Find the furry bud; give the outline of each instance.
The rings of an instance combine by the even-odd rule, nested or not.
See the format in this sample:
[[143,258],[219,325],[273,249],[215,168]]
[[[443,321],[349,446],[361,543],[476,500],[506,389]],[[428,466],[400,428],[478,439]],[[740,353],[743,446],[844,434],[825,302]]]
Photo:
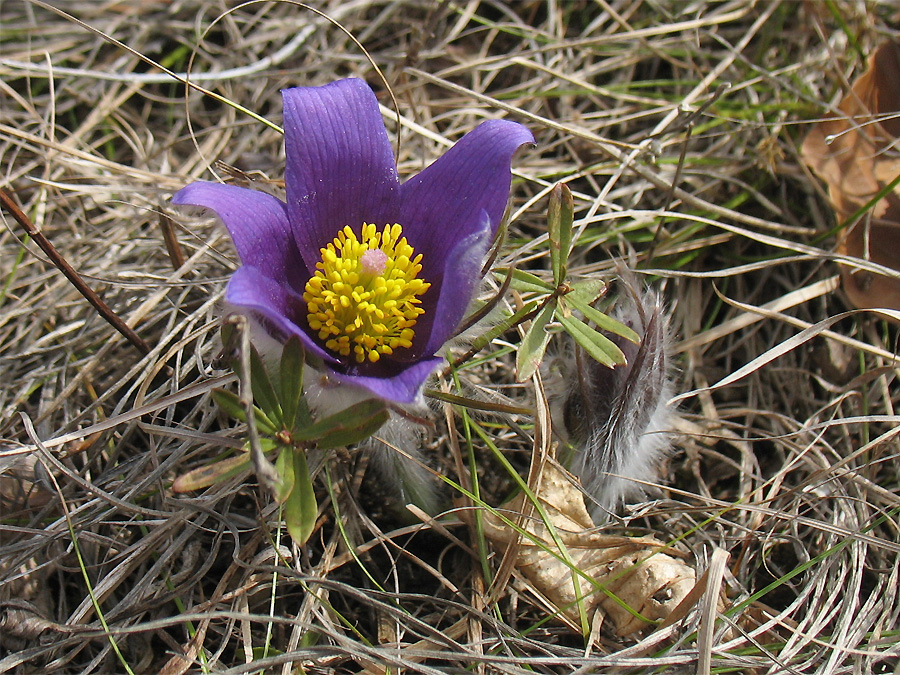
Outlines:
[[627,282],[611,316],[642,336],[638,345],[616,335],[608,335],[626,355],[627,365],[609,368],[593,360],[579,347],[574,347],[574,362],[563,368],[563,380],[568,390],[556,406],[555,428],[566,431],[572,449],[567,465],[580,478],[584,488],[593,501],[590,509],[594,517],[614,510],[625,498],[643,492],[640,482],[655,481],[670,444],[668,433],[672,413],[667,404],[671,391],[667,351],[669,325],[660,297],[655,291],[647,290],[642,293]]

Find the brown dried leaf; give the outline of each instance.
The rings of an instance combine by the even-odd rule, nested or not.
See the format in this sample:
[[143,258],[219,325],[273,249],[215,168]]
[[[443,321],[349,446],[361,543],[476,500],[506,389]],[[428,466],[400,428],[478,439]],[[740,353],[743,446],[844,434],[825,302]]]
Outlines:
[[[649,622],[664,620],[692,590],[696,582],[696,571],[685,562],[667,553],[665,544],[651,537],[610,536],[597,532],[585,506],[581,492],[575,486],[575,479],[551,461],[544,465],[537,496],[573,564],[596,583],[591,583],[560,560],[558,549],[544,522],[536,518],[527,521],[523,528],[539,539],[539,544],[525,536],[518,543],[516,569],[575,626],[579,623],[575,579],[588,615],[600,610],[613,622],[617,635],[624,636],[647,627]],[[496,515],[488,512],[484,520],[486,536],[499,548],[517,545],[518,534]],[[515,513],[521,513],[525,502],[520,497],[508,506]],[[621,602],[598,589],[595,584],[600,584]]]
[[[854,83],[851,90],[838,106],[843,116],[830,115],[809,133],[802,146],[802,158],[828,185],[829,193],[839,221],[843,222],[863,207],[900,174],[900,154],[897,143],[900,132],[900,42],[892,41],[880,46],[869,60],[869,68]],[[900,258],[900,190],[896,188],[877,202],[861,221],[852,225],[838,245],[838,252],[897,269]],[[900,281],[868,272],[844,267],[842,271],[845,291],[853,303],[860,308],[886,307],[900,310]]]

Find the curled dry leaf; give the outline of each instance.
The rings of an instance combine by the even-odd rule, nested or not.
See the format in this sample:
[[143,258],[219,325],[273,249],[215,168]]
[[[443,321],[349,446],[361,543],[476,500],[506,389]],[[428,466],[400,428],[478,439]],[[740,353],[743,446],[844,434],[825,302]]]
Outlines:
[[[892,41],[880,46],[869,60],[869,68],[856,81],[838,107],[842,114],[829,116],[814,127],[804,141],[802,148],[803,160],[828,184],[829,194],[839,222],[844,222],[861,209],[900,175],[900,42]],[[838,252],[900,270],[900,188],[895,187],[845,232],[838,245]],[[845,291],[853,303],[860,308],[886,307],[900,310],[900,280],[844,266],[842,273]]]
[[53,496],[44,488],[39,479],[42,467],[37,461],[36,454],[17,454],[14,447],[0,444],[0,512],[10,519],[15,514],[20,515],[24,512],[39,509],[46,505]]
[[60,633],[70,633],[79,630],[87,630],[82,628],[73,628],[47,620],[42,617],[35,606],[24,600],[13,601],[0,603],[0,629],[6,637],[26,641],[22,644],[39,639],[44,632],[50,631]]
[[[560,551],[545,523],[537,517],[527,519],[523,526],[539,543],[526,536],[521,536],[494,513],[487,513],[484,520],[486,535],[496,547],[518,546],[516,568],[545,598],[558,607],[565,618],[577,626],[579,619],[575,582],[588,616],[599,610],[612,622],[617,634],[623,636],[636,632],[656,622],[665,620],[688,595],[696,584],[696,572],[690,565],[676,557],[663,543],[651,537],[610,536],[597,532],[585,506],[581,492],[575,487],[574,478],[552,462],[546,462],[536,494],[572,563],[595,583],[578,574],[561,559]],[[513,514],[524,513],[525,500],[520,496],[508,506]]]

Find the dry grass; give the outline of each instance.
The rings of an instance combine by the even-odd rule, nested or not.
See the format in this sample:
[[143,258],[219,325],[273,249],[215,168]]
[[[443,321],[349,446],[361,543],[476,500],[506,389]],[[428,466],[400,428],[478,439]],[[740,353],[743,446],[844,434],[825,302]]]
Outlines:
[[[539,143],[518,160],[509,246],[504,255],[536,271],[548,269],[545,216],[547,186],[564,179],[575,193],[578,234],[575,274],[606,274],[614,257],[627,255],[665,290],[677,325],[682,419],[665,489],[656,500],[632,507],[611,532],[648,532],[679,543],[703,571],[720,548],[730,553],[724,580],[730,607],[709,639],[697,640],[697,615],[664,632],[621,639],[602,627],[590,641],[553,619],[532,590],[516,576],[493,596],[487,593],[494,564],[471,531],[454,519],[439,527],[398,525],[360,482],[361,463],[333,462],[332,500],[322,488],[322,525],[304,552],[291,548],[270,499],[246,475],[192,495],[172,495],[172,478],[241,444],[241,430],[217,411],[208,394],[229,373],[216,369],[218,302],[236,260],[227,236],[215,223],[175,216],[185,263],[174,270],[158,225],[172,192],[194,179],[221,175],[215,161],[281,178],[281,135],[227,105],[186,89],[136,57],[137,51],[181,73],[188,65],[203,85],[275,122],[280,121],[279,89],[357,74],[384,92],[358,47],[336,27],[293,4],[261,1],[224,15],[226,2],[55,2],[93,29],[128,45],[132,53],[34,2],[5,0],[0,7],[0,181],[72,265],[154,349],[143,357],[108,326],[6,216],[0,246],[0,672],[158,672],[174,653],[188,656],[165,672],[464,672],[552,672],[693,673],[710,659],[717,673],[890,673],[900,664],[899,626],[895,327],[866,312],[850,314],[834,278],[832,219],[820,186],[797,160],[806,120],[820,116],[900,18],[892,2],[692,2],[645,0],[492,2],[340,1],[316,3],[364,44],[393,87],[401,107],[400,170],[409,176],[485,117],[507,116],[529,124]],[[534,405],[532,386],[513,385],[512,332],[461,371],[461,378],[500,391],[522,407]],[[452,452],[467,452],[466,422],[459,410],[436,416],[435,458],[453,476]],[[495,417],[480,421],[517,467],[528,464],[530,418],[520,416],[517,430]],[[475,436],[485,500],[498,504],[509,484]],[[348,530],[335,527],[335,503]]]

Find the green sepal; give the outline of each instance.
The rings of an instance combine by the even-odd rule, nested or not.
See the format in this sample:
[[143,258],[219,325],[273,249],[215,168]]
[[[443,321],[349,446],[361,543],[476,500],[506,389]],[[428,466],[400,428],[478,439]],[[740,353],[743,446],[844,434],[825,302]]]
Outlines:
[[531,378],[541,364],[551,336],[546,329],[555,314],[556,302],[550,301],[542,308],[532,322],[517,350],[516,360],[517,376],[518,381],[522,382]]
[[284,520],[290,536],[298,546],[304,545],[314,531],[317,515],[317,504],[311,477],[309,471],[305,451],[301,448],[286,449],[285,452],[293,459],[292,464],[294,479],[293,487],[283,505]]
[[566,295],[566,301],[601,329],[620,336],[636,344],[640,342],[641,338],[634,330],[593,307],[570,295]]
[[622,365],[626,363],[626,359],[620,348],[608,338],[573,316],[567,316],[560,312],[557,317],[568,334],[594,359],[604,365],[611,367],[617,365]]
[[548,209],[548,236],[550,243],[550,255],[554,281],[556,286],[562,285],[567,273],[567,266],[571,243],[574,214],[574,202],[571,192],[565,183],[557,183],[551,190]]
[[[222,410],[232,417],[243,422],[247,422],[245,411],[237,394],[223,389],[212,389],[211,394],[213,399]],[[279,430],[275,424],[265,412],[255,405],[253,407],[257,429],[263,433],[274,436]]]
[[305,351],[301,342],[296,336],[292,336],[285,344],[282,353],[280,368],[280,404],[282,412],[282,421],[285,429],[291,430],[297,425],[308,426],[310,422],[310,415],[303,396],[303,373],[305,362]]

